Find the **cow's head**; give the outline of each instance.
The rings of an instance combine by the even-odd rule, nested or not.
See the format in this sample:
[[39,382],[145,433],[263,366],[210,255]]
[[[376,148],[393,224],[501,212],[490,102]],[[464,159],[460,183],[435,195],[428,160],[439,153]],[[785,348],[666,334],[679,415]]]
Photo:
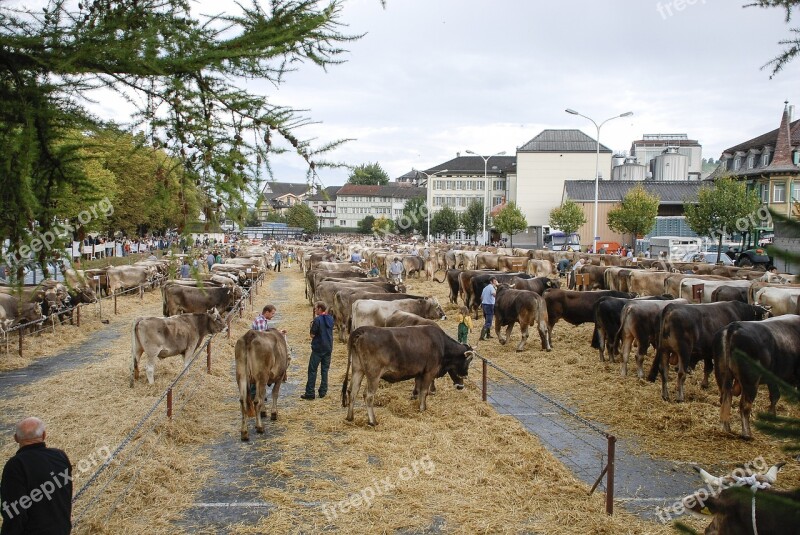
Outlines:
[[216,307],[211,309],[206,312],[208,319],[208,324],[209,332],[213,334],[221,332],[226,328],[226,324]]
[[545,290],[551,288],[556,288],[556,289],[560,287],[560,282],[558,278],[554,278],[548,277],[546,281],[544,283]]
[[[446,320],[447,317],[443,309],[435,297],[429,297],[425,300],[431,305],[431,309],[435,311],[434,314],[441,320]],[[436,318],[431,318],[434,319]]]
[[469,366],[476,353],[472,349],[469,345],[462,346],[468,349],[463,353],[464,359],[458,359],[448,371],[448,374],[458,390],[462,390],[464,387],[464,380],[468,375]]
[[752,305],[754,314],[758,320],[763,320],[771,317],[771,305],[754,304]]

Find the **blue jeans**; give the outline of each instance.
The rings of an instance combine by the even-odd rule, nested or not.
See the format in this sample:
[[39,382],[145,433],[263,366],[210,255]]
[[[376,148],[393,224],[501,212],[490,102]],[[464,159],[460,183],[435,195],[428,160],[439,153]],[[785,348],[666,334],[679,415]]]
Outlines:
[[494,304],[481,304],[485,320],[484,324],[484,328],[491,329],[494,313]]
[[320,352],[312,351],[309,362],[308,369],[308,377],[305,391],[305,395],[309,397],[313,397],[317,374],[317,369],[321,366],[321,378],[319,390],[319,396],[322,397],[326,395],[328,388],[328,371],[330,367],[331,359],[331,352]]

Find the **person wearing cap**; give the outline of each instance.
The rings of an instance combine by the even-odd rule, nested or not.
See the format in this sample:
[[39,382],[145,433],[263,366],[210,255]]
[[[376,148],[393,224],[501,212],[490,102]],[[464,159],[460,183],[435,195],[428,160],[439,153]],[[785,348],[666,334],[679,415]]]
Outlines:
[[403,266],[399,258],[400,257],[395,257],[393,261],[389,267],[389,275],[392,280],[400,281],[403,271]]

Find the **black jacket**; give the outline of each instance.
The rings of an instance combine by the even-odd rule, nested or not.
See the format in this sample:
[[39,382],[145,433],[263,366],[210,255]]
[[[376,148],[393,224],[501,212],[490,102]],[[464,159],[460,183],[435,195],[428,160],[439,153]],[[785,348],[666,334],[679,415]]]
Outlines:
[[61,450],[47,447],[43,442],[22,447],[7,462],[3,470],[0,486],[0,512],[3,520],[0,535],[24,534],[37,535],[54,535],[69,534],[71,530],[72,474],[71,464],[66,454]]

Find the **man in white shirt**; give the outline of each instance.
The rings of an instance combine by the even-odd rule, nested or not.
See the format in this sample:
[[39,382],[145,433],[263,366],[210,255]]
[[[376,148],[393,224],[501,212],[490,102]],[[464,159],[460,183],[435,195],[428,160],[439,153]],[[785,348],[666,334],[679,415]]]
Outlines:
[[494,309],[496,294],[496,289],[498,285],[498,281],[495,277],[491,277],[489,283],[483,290],[481,294],[481,305],[484,315],[485,322],[484,323],[479,340],[484,340],[488,338],[493,338],[490,334],[494,313]]

